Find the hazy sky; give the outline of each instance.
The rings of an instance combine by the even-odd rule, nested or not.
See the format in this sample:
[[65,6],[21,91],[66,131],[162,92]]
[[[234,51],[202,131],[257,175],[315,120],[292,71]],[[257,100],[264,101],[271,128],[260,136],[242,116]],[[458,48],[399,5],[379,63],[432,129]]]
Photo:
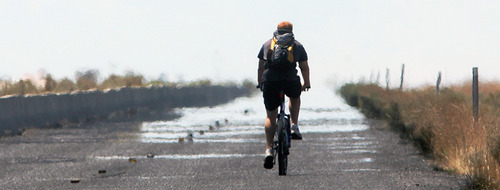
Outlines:
[[218,81],[251,79],[256,81],[257,53],[263,42],[270,38],[278,23],[284,19],[293,23],[295,36],[305,47],[308,53],[313,85],[326,81],[335,82],[357,81],[362,78],[374,80],[379,72],[381,82],[385,82],[386,68],[390,70],[391,83],[396,87],[402,63],[406,65],[406,84],[414,85],[435,83],[439,71],[443,71],[443,83],[452,83],[471,78],[472,67],[477,66],[481,77],[489,80],[498,79],[497,74],[500,68],[500,1],[486,0],[337,0],[314,1],[292,0],[288,1],[266,0],[239,1],[233,0],[140,1],[114,0],[0,0],[0,78],[17,80],[27,73],[35,74],[41,69],[53,74],[57,80],[63,77],[74,78],[74,72],[97,68],[103,76],[133,71],[144,75],[149,79],[158,78],[162,73],[170,80],[189,80],[208,78]]

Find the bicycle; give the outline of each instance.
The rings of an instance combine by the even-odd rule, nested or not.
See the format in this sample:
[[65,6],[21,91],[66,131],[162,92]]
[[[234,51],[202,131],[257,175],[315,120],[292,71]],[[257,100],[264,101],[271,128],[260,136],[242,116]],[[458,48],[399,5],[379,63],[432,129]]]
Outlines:
[[[279,108],[279,111],[276,122],[276,128],[272,146],[273,152],[273,165],[277,164],[276,163],[276,158],[278,158],[279,175],[286,175],[288,162],[289,149],[291,146],[291,134],[290,115],[286,114],[285,107],[285,95],[282,89],[279,94],[281,100],[281,104]],[[262,90],[262,85],[255,86]]]
[[[280,91],[281,104],[280,107],[279,112],[276,123],[276,131],[273,143],[274,155],[273,155],[275,159],[278,158],[279,175],[286,175],[287,171],[288,157],[289,153],[289,149],[291,146],[291,136],[290,119],[290,115],[285,113],[285,99],[284,92]],[[275,164],[275,160],[274,162],[273,164]]]

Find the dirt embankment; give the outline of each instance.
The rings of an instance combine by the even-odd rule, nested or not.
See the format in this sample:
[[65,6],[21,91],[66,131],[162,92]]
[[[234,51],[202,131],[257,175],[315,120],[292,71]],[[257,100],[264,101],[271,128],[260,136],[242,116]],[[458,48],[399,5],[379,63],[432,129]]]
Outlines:
[[25,96],[8,96],[0,98],[0,136],[9,135],[21,134],[24,129],[36,127],[56,127],[68,122],[80,122],[97,118],[108,118],[111,114],[119,112],[130,114],[134,114],[139,109],[162,109],[180,107],[205,106],[211,106],[226,102],[240,96],[249,94],[248,89],[238,87],[214,86],[194,86],[192,87],[151,87],[114,89],[105,91],[86,91],[63,94],[56,94]]

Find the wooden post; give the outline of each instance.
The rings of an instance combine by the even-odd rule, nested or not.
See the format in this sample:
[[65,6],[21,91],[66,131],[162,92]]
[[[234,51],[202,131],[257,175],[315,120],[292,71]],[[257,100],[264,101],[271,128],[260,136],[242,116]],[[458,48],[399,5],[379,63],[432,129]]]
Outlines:
[[439,90],[441,81],[441,72],[438,72],[438,80],[437,78],[435,93],[438,94],[439,94]]
[[402,64],[401,75],[400,90],[401,92],[403,89],[403,84],[404,78],[405,64]]
[[477,67],[473,67],[473,102],[473,111],[474,121],[477,122],[478,120],[478,108],[479,104],[478,97],[478,69]]
[[376,81],[377,86],[381,85],[380,84],[380,71],[378,71]]
[[390,79],[389,68],[386,68],[386,90],[389,90],[389,85],[390,81],[389,83]]

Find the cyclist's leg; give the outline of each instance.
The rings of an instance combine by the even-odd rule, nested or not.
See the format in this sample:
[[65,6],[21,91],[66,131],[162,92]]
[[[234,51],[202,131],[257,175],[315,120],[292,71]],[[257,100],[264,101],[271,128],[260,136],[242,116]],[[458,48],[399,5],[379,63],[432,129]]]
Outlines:
[[266,149],[268,149],[272,148],[272,145],[274,136],[276,129],[276,124],[277,114],[278,110],[276,109],[272,111],[267,110],[267,117],[265,123],[266,142]]
[[288,82],[286,86],[285,91],[286,95],[290,98],[289,107],[290,114],[291,120],[291,124],[298,124],[298,120],[301,102],[300,97],[302,91],[301,90],[301,85],[300,80],[298,77],[297,80],[291,81]]
[[279,96],[280,87],[279,86],[276,82],[266,82],[268,81],[264,82],[263,91],[264,102],[267,113],[266,121],[265,122],[266,144],[266,148],[268,149],[272,147],[273,139],[275,132],[276,127],[277,109],[281,103],[281,100]]
[[291,120],[291,124],[298,124],[298,120],[300,109],[301,101],[300,97],[296,97],[298,98],[290,98],[290,103],[289,108]]
[[292,139],[296,139],[298,140],[302,139],[302,135],[300,133],[298,125],[298,121],[301,102],[300,96],[302,91],[301,90],[301,83],[299,78],[297,76],[297,80],[292,81],[288,81],[285,91],[285,92],[290,99],[290,106],[289,106],[291,121],[291,133]]

